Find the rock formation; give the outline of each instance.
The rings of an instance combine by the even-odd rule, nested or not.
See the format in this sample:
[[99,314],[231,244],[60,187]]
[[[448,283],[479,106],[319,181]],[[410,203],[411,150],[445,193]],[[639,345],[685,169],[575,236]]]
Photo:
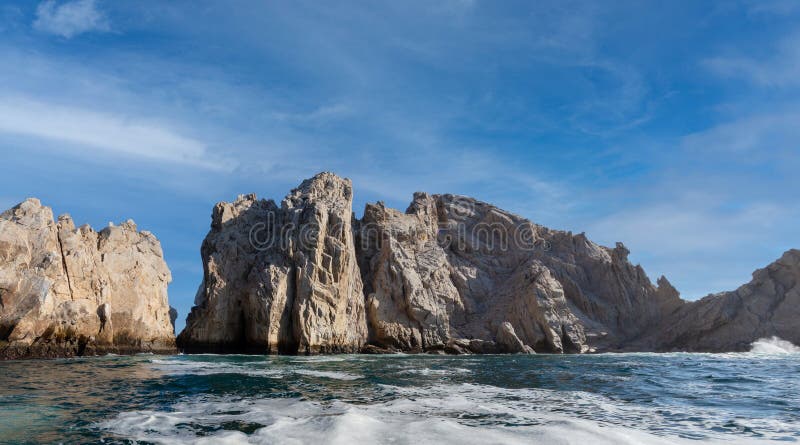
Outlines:
[[353,218],[351,181],[323,172],[290,193],[280,205],[248,195],[215,207],[210,231],[201,250],[205,273],[186,327],[177,340],[186,351],[290,353],[406,351],[448,353],[502,353],[623,351],[628,350],[740,350],[757,338],[776,335],[798,342],[798,253],[792,250],[776,263],[755,274],[753,282],[732,293],[711,296],[698,302],[685,302],[664,276],[654,285],[640,266],[629,263],[627,248],[619,242],[614,248],[599,246],[583,235],[549,229],[482,202],[464,196],[416,194],[405,213],[378,204],[367,204],[362,220]]
[[734,291],[710,295],[700,300],[686,303],[668,317],[640,344],[633,344],[629,348],[663,351],[688,351],[707,352],[748,351],[755,340],[774,336],[800,345],[800,250],[793,249],[784,253],[782,257],[765,268],[756,270],[751,281]]
[[179,345],[186,350],[247,351],[294,353],[357,352],[366,342],[367,336],[361,276],[358,271],[352,224],[352,187],[350,181],[325,173],[304,182],[284,199],[279,208],[272,200],[257,200],[254,195],[241,196],[232,203],[220,203],[214,208],[211,229],[201,249],[204,266],[204,278],[184,330],[178,338]]
[[123,353],[147,351],[170,352],[175,350],[174,337],[167,299],[167,285],[171,279],[158,241],[149,231],[138,232],[135,224],[131,221],[96,232],[86,225],[76,228],[69,215],[61,215],[56,223],[50,208],[43,206],[37,199],[29,199],[0,215],[0,357],[5,358],[69,356],[112,352]]
[[[418,193],[405,214],[381,205],[367,205],[359,230],[361,267],[365,290],[370,341],[381,346],[406,350],[440,348],[451,339],[465,338],[492,341],[518,336],[522,344],[540,352],[584,352],[594,349],[615,349],[630,339],[635,338],[664,315],[681,304],[678,295],[664,279],[658,287],[652,285],[643,270],[627,261],[627,250],[620,244],[613,249],[598,246],[584,236],[545,228],[485,203],[467,197]],[[518,352],[514,341],[506,341],[499,350]]]

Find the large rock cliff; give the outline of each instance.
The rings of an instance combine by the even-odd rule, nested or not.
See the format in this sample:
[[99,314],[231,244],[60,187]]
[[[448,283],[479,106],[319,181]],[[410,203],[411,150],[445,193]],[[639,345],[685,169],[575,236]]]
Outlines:
[[368,325],[371,329],[370,341],[382,346],[407,350],[443,347],[449,342],[479,339],[483,342],[469,349],[479,352],[493,341],[498,351],[508,350],[510,342],[501,339],[514,334],[523,345],[540,352],[584,352],[597,349],[616,349],[639,335],[681,304],[676,291],[663,279],[658,287],[652,285],[643,270],[627,261],[627,251],[621,244],[611,249],[594,244],[583,235],[551,230],[482,202],[467,197],[418,193],[405,214],[381,205],[367,205],[359,230],[362,279],[365,283]]
[[89,226],[76,227],[69,215],[62,215],[54,222],[52,211],[35,199],[29,199],[0,215],[0,358],[68,356],[111,352],[124,353],[147,351],[170,352],[175,350],[174,335],[167,298],[167,285],[171,279],[159,242],[151,233],[137,230],[136,225],[131,221],[96,232]]
[[368,204],[360,221],[353,218],[351,181],[323,172],[292,191],[280,205],[248,195],[214,207],[211,230],[202,247],[205,275],[185,330],[179,335],[179,346],[188,351],[289,353],[409,351],[418,352],[481,353],[580,352],[639,350],[740,350],[759,337],[776,335],[798,342],[798,254],[793,250],[772,266],[756,273],[753,282],[732,293],[711,296],[698,302],[685,302],[664,276],[653,284],[640,266],[629,263],[627,248],[619,242],[613,249],[597,245],[584,235],[550,229],[466,196],[416,194],[405,213],[378,204]]
[[186,350],[279,352],[294,353],[357,352],[367,340],[362,283],[357,264],[352,223],[352,187],[350,181],[325,172],[304,182],[284,199],[279,208],[272,200],[259,200],[253,195],[240,196],[234,203],[220,203],[214,208],[211,229],[201,248],[205,274],[184,330],[178,338],[179,345]]

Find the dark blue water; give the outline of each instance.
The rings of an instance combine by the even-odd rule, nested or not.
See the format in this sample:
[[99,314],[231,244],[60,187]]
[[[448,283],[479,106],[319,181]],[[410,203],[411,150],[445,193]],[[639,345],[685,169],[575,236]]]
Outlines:
[[745,443],[772,440],[800,442],[800,354],[641,354],[498,356],[429,356],[423,355],[288,357],[198,355],[113,357],[0,363],[0,442],[7,443],[410,443],[564,443],[591,444],[704,442]]

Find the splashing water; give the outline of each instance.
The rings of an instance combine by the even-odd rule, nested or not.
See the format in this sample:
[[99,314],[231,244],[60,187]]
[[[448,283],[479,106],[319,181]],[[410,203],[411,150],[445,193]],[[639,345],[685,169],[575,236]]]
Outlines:
[[781,339],[776,336],[769,338],[763,338],[753,342],[751,351],[752,353],[767,354],[796,354],[800,353],[800,348],[790,342]]

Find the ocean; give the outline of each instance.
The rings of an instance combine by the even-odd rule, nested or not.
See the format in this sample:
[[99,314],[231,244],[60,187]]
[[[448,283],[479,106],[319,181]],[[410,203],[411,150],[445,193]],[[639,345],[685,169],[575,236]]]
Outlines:
[[268,356],[240,355],[145,355],[0,362],[0,443],[307,444],[531,444],[635,444],[800,442],[800,349],[776,339],[756,342],[752,352],[723,354],[649,353],[582,355],[505,355],[465,356],[402,355]]

